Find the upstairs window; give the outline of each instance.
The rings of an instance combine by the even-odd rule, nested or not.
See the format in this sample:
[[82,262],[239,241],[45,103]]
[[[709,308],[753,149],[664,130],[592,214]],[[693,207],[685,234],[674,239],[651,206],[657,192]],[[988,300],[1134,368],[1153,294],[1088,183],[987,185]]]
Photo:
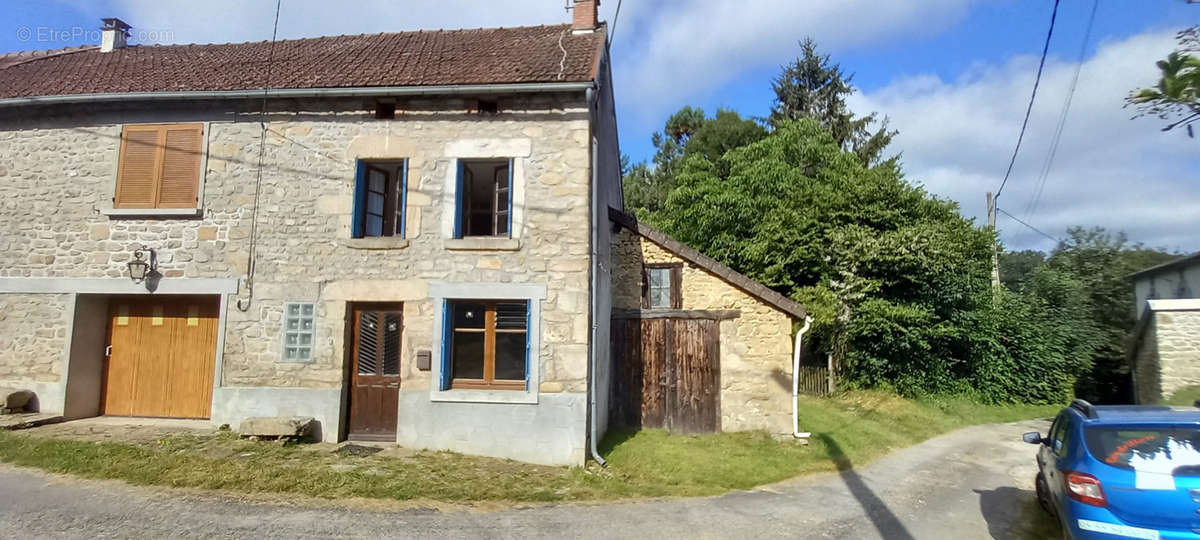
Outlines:
[[203,123],[185,124],[159,124],[127,125],[122,128],[116,187],[112,207],[119,209],[183,209],[198,208],[198,200],[203,148]]
[[449,377],[449,389],[490,389],[525,390],[528,368],[528,301],[453,300],[448,302],[446,332],[444,349],[448,366],[443,372],[443,377]]
[[682,305],[681,298],[681,280],[682,266],[678,264],[648,264],[645,271],[643,291],[642,307],[650,309],[681,309]]
[[457,183],[455,223],[454,234],[455,238],[470,237],[511,237],[512,197],[512,171],[511,160],[472,160],[459,162]]
[[403,160],[377,161],[360,160],[357,165],[352,233],[352,238],[405,236],[405,216],[407,181],[407,159]]

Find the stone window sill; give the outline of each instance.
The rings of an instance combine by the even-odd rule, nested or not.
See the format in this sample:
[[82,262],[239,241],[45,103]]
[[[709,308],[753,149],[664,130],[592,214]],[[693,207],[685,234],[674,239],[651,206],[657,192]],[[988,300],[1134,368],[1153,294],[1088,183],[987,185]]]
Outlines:
[[514,404],[538,404],[538,391],[504,390],[482,390],[452,389],[450,390],[433,390],[430,394],[431,401],[438,402],[483,403]]
[[370,238],[360,238],[340,239],[340,244],[351,249],[370,250],[395,250],[404,249],[408,247],[410,243],[408,239],[404,238],[388,237],[372,237]]
[[100,214],[112,217],[200,217],[202,213],[202,209],[198,208],[149,208],[143,209],[121,208],[101,208]]
[[466,238],[446,239],[444,245],[445,249],[452,251],[517,251],[521,248],[519,239],[512,238],[492,237],[468,237]]

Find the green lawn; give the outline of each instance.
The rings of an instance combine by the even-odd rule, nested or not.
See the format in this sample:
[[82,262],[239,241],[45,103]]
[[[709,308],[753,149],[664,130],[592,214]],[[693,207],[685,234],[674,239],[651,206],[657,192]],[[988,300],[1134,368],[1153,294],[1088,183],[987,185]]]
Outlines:
[[801,427],[814,433],[810,446],[789,439],[778,441],[762,432],[672,437],[661,431],[611,432],[602,445],[609,467],[549,467],[442,452],[421,452],[395,457],[340,455],[316,445],[288,445],[240,440],[228,432],[209,436],[179,435],[139,445],[42,437],[36,430],[0,433],[0,461],[86,477],[119,479],[135,484],[210,489],[249,493],[290,493],[326,498],[356,497],[457,502],[599,500],[632,497],[713,495],[781,480],[800,474],[861,465],[888,452],[970,424],[1004,422],[1054,415],[1059,406],[986,406],[960,400],[912,401],[877,392],[850,392],[830,398],[801,398]]
[[1198,400],[1200,400],[1200,386],[1194,385],[1182,387],[1172,394],[1164,403],[1168,405],[1191,406]]

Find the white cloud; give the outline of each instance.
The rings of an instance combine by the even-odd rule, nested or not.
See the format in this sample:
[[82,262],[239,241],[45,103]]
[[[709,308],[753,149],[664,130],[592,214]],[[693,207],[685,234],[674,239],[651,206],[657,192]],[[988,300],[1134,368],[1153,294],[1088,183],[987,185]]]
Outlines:
[[[1037,183],[1076,63],[1052,57],[1048,61],[1020,155],[998,205],[1051,235],[1062,236],[1069,225],[1097,226],[1126,231],[1132,239],[1153,246],[1189,251],[1200,249],[1200,167],[1200,142],[1179,132],[1161,132],[1162,123],[1155,119],[1130,119],[1134,111],[1123,108],[1125,96],[1134,88],[1151,85],[1156,79],[1155,61],[1174,48],[1173,33],[1161,30],[1099,45],[1096,55],[1085,61],[1061,141],[1036,212],[1027,216],[1026,211],[1037,188]],[[1033,83],[1037,58],[1023,55],[999,65],[978,65],[956,80],[948,81],[926,74],[898,80],[876,91],[854,96],[850,106],[857,111],[878,111],[888,116],[899,133],[892,150],[901,151],[907,176],[936,194],[958,201],[966,215],[985,219],[984,193],[998,188],[1008,164]],[[1054,243],[1001,215],[998,219],[1003,238],[1012,248],[1050,248]]]
[[733,80],[749,70],[776,65],[796,55],[798,40],[812,36],[826,52],[852,47],[886,43],[902,35],[936,33],[962,18],[967,13],[970,0],[845,0],[834,2],[826,0],[667,0],[649,3],[632,0],[625,7],[615,40],[614,53],[623,64],[617,71],[618,86],[636,92],[638,105],[649,112],[658,112],[664,106],[678,105]]

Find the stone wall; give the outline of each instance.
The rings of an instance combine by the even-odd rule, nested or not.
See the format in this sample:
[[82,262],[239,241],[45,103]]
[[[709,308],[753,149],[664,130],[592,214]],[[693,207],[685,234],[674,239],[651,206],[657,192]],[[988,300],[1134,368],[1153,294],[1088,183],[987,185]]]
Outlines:
[[[346,301],[404,301],[406,318],[403,339],[404,390],[427,390],[428,374],[414,370],[416,351],[432,347],[432,306],[425,293],[428,282],[533,282],[547,285],[540,356],[542,391],[584,392],[587,342],[588,254],[589,120],[582,94],[501,99],[502,114],[485,116],[467,112],[473,100],[406,100],[398,103],[396,120],[374,120],[372,104],[351,100],[332,102],[279,101],[269,115],[258,208],[253,298],[245,310],[229,309],[223,361],[223,385],[330,388],[343,384]],[[258,114],[217,103],[191,103],[184,105],[152,104],[7,112],[0,116],[0,255],[0,277],[103,277],[126,280],[126,263],[140,244],[156,249],[163,278],[245,278],[249,264],[251,225],[258,173],[260,131]],[[203,213],[199,218],[109,217],[122,123],[205,121],[208,152],[203,180]],[[520,223],[514,223],[519,249],[447,250],[447,178],[453,178],[456,154],[463,146],[517,160]],[[390,243],[390,249],[364,249],[349,240],[355,159],[409,158],[406,241]],[[26,377],[59,377],[37,359],[52,349],[58,359],[66,333],[60,295],[4,296],[0,308],[29,314],[28,322],[9,315],[0,324],[33,336],[10,344],[0,365]],[[281,314],[285,300],[317,302],[317,344],[313,363],[291,364],[280,362]],[[245,285],[235,302],[249,299]]]
[[[704,269],[685,263],[682,272],[681,285],[682,308],[688,310],[740,310],[739,318],[722,321],[720,327],[721,428],[726,431],[762,429],[777,433],[791,432],[791,394],[790,385],[792,342],[792,320],[789,315],[750,295]],[[614,309],[635,309],[640,307],[643,274],[642,265],[648,263],[684,263],[683,259],[637,234],[623,229],[613,240],[613,267]]]
[[1161,311],[1154,313],[1154,335],[1157,348],[1156,352],[1160,373],[1161,396],[1168,397],[1181,388],[1192,385],[1200,385],[1200,311]]
[[63,379],[62,360],[68,341],[71,294],[0,294],[0,381],[56,383]]

